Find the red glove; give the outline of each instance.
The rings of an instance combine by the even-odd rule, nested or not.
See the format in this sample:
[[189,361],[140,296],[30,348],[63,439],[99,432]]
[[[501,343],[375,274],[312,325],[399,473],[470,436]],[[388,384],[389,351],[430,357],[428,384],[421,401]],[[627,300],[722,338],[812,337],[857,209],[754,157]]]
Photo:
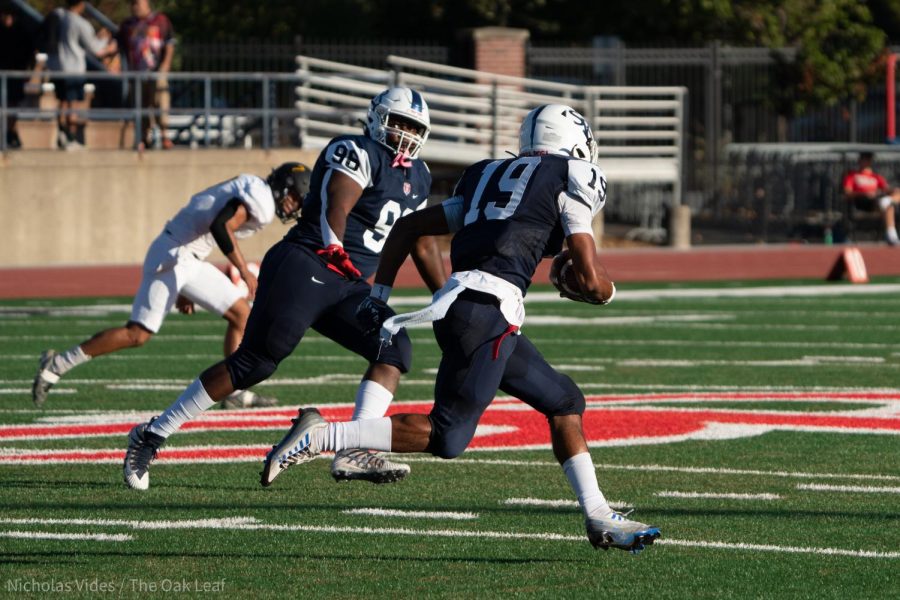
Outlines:
[[361,278],[361,273],[352,263],[351,259],[343,248],[336,244],[332,244],[315,252],[325,261],[328,268],[342,276],[349,278]]

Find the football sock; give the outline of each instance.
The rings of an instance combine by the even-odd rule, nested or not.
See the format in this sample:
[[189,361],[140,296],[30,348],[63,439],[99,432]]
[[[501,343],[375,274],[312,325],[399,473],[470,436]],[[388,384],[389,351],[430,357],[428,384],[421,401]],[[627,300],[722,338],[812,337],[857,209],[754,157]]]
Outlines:
[[346,449],[361,448],[383,451],[391,451],[392,429],[391,419],[387,417],[381,417],[345,422],[328,423],[327,427],[321,428],[314,433],[315,439],[314,443],[323,451],[338,451]]
[[163,412],[148,428],[151,432],[166,438],[176,431],[186,422],[192,419],[215,404],[206,391],[198,378],[193,381],[172,405]]
[[352,420],[380,418],[384,416],[393,398],[393,394],[383,386],[372,380],[363,380],[359,385],[355,400],[355,407]]
[[563,465],[563,469],[570,484],[577,496],[578,501],[586,517],[604,517],[613,512],[599,488],[598,482],[590,454],[585,452],[571,457]]
[[50,370],[58,375],[62,375],[77,366],[91,360],[90,356],[84,353],[80,345],[79,345],[56,355],[51,362],[49,366]]

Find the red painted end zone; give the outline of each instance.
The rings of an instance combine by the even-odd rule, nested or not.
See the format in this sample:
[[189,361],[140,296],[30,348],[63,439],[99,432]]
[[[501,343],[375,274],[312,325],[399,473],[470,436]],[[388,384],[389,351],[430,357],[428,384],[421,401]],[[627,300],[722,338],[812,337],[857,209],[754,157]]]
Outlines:
[[[701,247],[685,250],[661,248],[602,250],[600,259],[616,282],[654,282],[781,279],[801,278],[825,280],[846,247],[839,246],[761,245]],[[108,265],[109,266],[17,268],[0,269],[0,299],[105,296],[131,296],[136,290],[140,280],[140,265]],[[900,275],[900,249],[881,245],[859,245],[869,275]],[[397,279],[397,287],[424,287],[410,260],[406,262]],[[550,260],[545,260],[539,266],[535,278],[537,283],[547,283]]]

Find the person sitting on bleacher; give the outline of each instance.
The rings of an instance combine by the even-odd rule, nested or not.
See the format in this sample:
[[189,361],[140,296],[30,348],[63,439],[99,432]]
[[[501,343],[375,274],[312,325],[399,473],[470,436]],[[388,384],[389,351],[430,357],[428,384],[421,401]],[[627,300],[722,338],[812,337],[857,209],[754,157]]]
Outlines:
[[885,239],[892,246],[900,244],[895,223],[896,208],[900,201],[900,189],[889,186],[885,178],[873,170],[872,163],[874,156],[872,152],[862,152],[859,156],[858,168],[849,172],[844,178],[842,186],[845,198],[848,202],[848,209],[852,205],[857,211],[868,212],[880,211],[884,225]]

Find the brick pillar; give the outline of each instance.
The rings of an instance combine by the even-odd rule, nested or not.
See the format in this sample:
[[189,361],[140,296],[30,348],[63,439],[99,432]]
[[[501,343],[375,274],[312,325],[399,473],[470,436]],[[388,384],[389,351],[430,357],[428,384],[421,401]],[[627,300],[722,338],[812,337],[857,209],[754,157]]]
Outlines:
[[497,27],[486,27],[472,29],[473,57],[473,68],[476,70],[505,75],[520,77],[526,77],[526,60],[527,46],[530,34],[528,30]]

